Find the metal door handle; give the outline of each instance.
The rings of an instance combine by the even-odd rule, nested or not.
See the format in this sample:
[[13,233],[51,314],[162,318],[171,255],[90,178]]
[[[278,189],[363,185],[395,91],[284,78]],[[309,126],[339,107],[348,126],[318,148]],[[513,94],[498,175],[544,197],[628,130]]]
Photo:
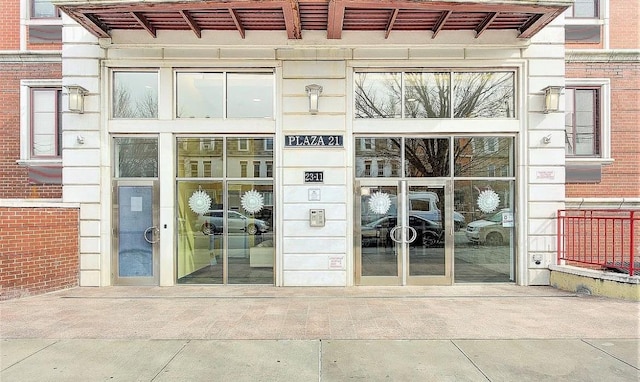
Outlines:
[[398,232],[401,227],[402,226],[395,226],[395,227],[391,229],[389,233],[391,240],[395,242],[396,243],[401,243],[401,240],[396,237],[396,233]]
[[409,237],[407,241],[408,244],[412,243],[416,240],[417,236],[417,232],[416,231],[413,227],[407,226],[406,229],[408,229],[409,233]]
[[[157,227],[153,226],[151,226],[146,229],[143,235],[145,240],[146,241],[151,244],[155,244],[160,240],[158,239],[152,240],[156,237],[159,236],[159,231]],[[151,231],[152,235],[152,239],[148,239],[148,235]]]

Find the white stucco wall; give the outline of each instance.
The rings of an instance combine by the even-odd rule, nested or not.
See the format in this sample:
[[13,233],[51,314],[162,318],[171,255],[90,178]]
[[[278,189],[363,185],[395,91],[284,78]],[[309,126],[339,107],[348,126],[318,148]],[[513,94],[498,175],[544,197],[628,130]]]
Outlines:
[[[276,285],[322,285],[341,286],[353,284],[353,167],[351,133],[365,131],[382,132],[390,128],[377,121],[365,124],[354,124],[351,118],[351,74],[354,67],[439,67],[444,68],[515,67],[522,73],[518,85],[520,121],[474,121],[472,128],[459,121],[405,123],[406,133],[501,132],[518,134],[517,204],[518,244],[517,277],[520,284],[549,284],[548,264],[553,263],[555,254],[555,211],[564,206],[564,113],[544,114],[542,88],[551,85],[564,85],[563,19],[558,19],[529,41],[515,39],[515,32],[486,31],[479,40],[470,32],[442,32],[437,39],[417,38],[415,33],[394,33],[386,41],[381,33],[344,33],[342,40],[326,40],[323,32],[303,32],[303,40],[288,40],[283,32],[248,32],[245,40],[233,32],[204,33],[200,40],[189,32],[159,32],[155,40],[145,32],[115,32],[113,39],[99,41],[64,16],[63,84],[80,84],[89,90],[83,115],[65,113],[63,117],[63,201],[81,204],[81,286],[109,285],[111,269],[111,155],[108,144],[109,132],[130,132],[159,133],[162,152],[171,151],[175,124],[171,119],[172,94],[161,96],[159,121],[109,123],[103,111],[107,110],[105,67],[161,67],[161,86],[171,86],[171,67],[273,67],[278,81],[276,124],[258,124],[245,132],[275,133],[277,222]],[[163,231],[160,284],[174,284],[174,221],[173,160],[169,155],[161,168],[161,225],[169,224]],[[284,136],[294,134],[336,134],[344,136],[344,148],[288,148],[282,142]],[[308,114],[305,86],[313,83],[323,86],[319,114]],[[308,223],[309,208],[326,209],[326,227],[310,227]],[[211,133],[205,122],[181,121],[180,132]],[[321,184],[304,184],[303,173],[314,170],[324,171],[325,181]],[[320,201],[309,201],[309,188],[320,189]],[[551,136],[550,144],[543,143],[544,136]],[[238,126],[233,132],[241,132],[247,126]]]

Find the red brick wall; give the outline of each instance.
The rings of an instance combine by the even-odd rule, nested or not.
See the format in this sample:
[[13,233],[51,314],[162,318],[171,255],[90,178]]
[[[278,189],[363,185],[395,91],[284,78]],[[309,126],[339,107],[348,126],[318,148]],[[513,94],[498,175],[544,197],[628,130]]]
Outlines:
[[60,185],[33,185],[28,183],[28,172],[27,168],[16,163],[20,156],[20,79],[56,79],[61,77],[61,63],[5,63],[0,65],[0,124],[2,128],[0,136],[0,199],[5,198],[62,198],[62,189]]
[[20,0],[12,0],[6,1],[2,0],[2,16],[0,19],[0,50],[12,50],[17,51],[20,47],[20,37],[19,33],[20,23]]
[[36,207],[0,207],[0,300],[42,293],[77,286],[79,274],[79,209],[71,208]]
[[610,28],[609,32],[610,38],[610,49],[637,49],[640,45],[640,26],[639,22],[640,14],[640,1],[618,0],[610,0]]
[[614,164],[602,166],[602,181],[598,184],[568,184],[566,190],[566,197],[640,197],[640,127],[639,123],[640,107],[639,95],[640,83],[640,66],[636,63],[621,63],[611,62],[607,63],[566,63],[566,78],[611,78],[611,151]]

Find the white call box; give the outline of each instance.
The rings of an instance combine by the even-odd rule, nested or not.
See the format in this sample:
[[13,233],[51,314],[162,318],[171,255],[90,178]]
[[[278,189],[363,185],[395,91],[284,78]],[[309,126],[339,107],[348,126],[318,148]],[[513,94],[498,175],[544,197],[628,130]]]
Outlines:
[[311,227],[324,227],[325,225],[325,210],[323,209],[310,209],[309,222]]

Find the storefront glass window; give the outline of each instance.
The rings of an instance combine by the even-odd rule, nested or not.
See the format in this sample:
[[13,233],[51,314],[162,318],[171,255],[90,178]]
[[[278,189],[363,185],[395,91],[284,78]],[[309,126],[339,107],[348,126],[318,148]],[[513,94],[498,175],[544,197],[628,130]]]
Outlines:
[[[269,177],[269,169],[268,165],[273,162],[273,150],[267,149],[273,145],[265,142],[272,141],[273,138],[228,138],[227,143],[226,157],[227,163],[227,176],[234,178],[264,178]],[[253,165],[247,166],[248,162]]]
[[405,176],[410,177],[443,177],[450,176],[450,142],[449,138],[406,138],[404,148],[405,164],[406,172]]
[[454,254],[454,279],[456,283],[473,282],[507,282],[515,280],[514,272],[515,268],[514,187],[516,181],[510,180],[455,180],[454,185],[454,210],[463,216],[466,222],[466,228],[455,233]]
[[511,71],[491,72],[387,72],[382,73],[368,72],[355,73],[355,118],[362,118],[515,118],[515,72]]
[[158,148],[157,139],[153,138],[136,138],[116,137],[114,140],[114,157],[114,176],[117,178],[145,178],[158,176]]
[[176,118],[223,118],[223,110],[224,78],[223,73],[196,73],[182,72],[176,74],[176,103],[177,107],[176,114]]
[[356,118],[401,118],[401,73],[355,73],[355,88]]
[[177,270],[178,283],[217,284],[273,284],[275,248],[274,240],[274,202],[273,177],[273,137],[226,138],[222,137],[182,137],[177,139],[177,223],[178,227]]
[[216,138],[205,137],[201,138],[177,138],[177,150],[178,154],[177,169],[178,177],[195,178],[219,178],[223,176],[223,156],[224,148],[222,138]]
[[356,138],[355,146],[356,154],[356,177],[397,177],[401,176],[400,172],[401,154],[401,138],[365,138]]
[[446,118],[450,116],[450,73],[405,73],[405,93],[404,100],[405,110],[404,112],[405,118]]
[[514,109],[515,90],[514,85],[514,72],[468,72],[466,73],[455,73],[453,77],[453,86],[454,118],[511,118],[515,116]]
[[272,73],[227,73],[227,118],[273,118],[274,96],[274,77]]
[[134,118],[138,119],[142,118],[149,119],[158,117],[158,72],[144,72],[122,71],[113,73],[113,83],[112,114],[113,118]]
[[514,172],[513,156],[513,149],[514,141],[512,137],[499,137],[491,136],[489,137],[457,137],[454,142],[455,176],[460,177],[512,177]]

